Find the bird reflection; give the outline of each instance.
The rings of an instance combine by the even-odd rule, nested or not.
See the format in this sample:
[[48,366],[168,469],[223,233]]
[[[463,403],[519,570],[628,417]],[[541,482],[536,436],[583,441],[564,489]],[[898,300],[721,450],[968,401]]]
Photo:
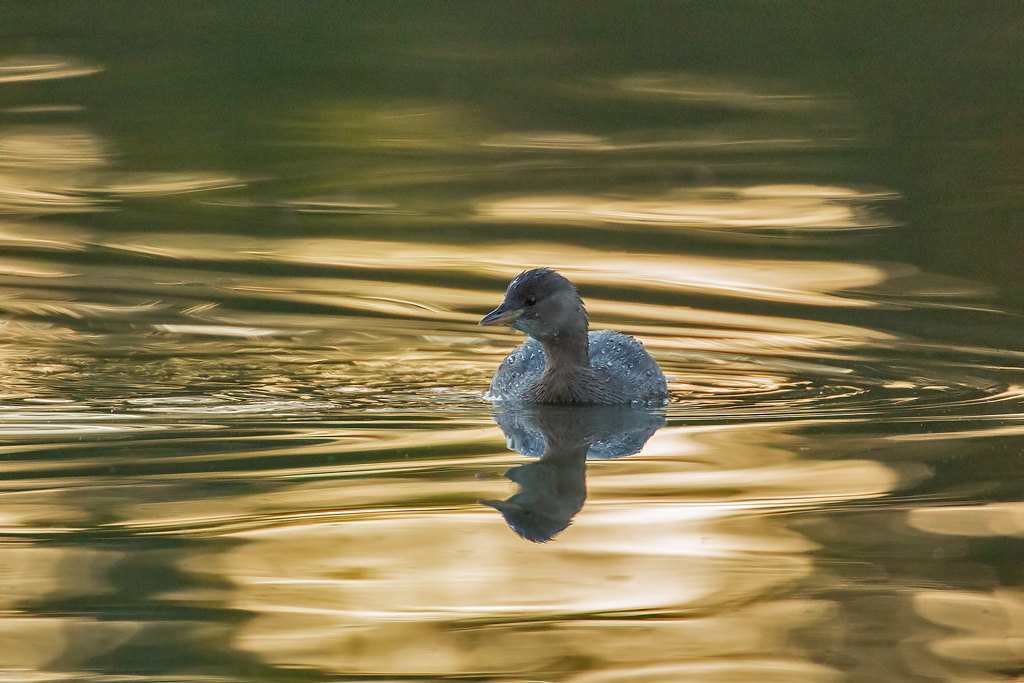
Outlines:
[[631,406],[601,406],[585,407],[533,405],[495,413],[494,418],[505,434],[509,448],[525,455],[539,457],[538,461],[510,468],[503,476],[519,485],[520,490],[505,501],[485,500],[479,501],[498,510],[512,529],[523,538],[538,543],[546,542],[568,527],[586,500],[586,459],[610,459],[637,453],[654,433],[665,424],[664,413]]

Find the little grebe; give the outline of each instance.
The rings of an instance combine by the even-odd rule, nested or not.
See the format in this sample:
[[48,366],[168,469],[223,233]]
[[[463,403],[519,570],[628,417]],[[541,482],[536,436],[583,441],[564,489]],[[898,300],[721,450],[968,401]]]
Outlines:
[[588,316],[572,282],[551,269],[539,268],[523,272],[510,283],[501,305],[482,319],[480,325],[507,324],[531,337],[504,360],[493,377],[487,397],[498,402],[514,402],[552,404],[618,404],[633,403],[664,404],[668,395],[665,377],[656,362],[633,337],[612,331],[588,332]]

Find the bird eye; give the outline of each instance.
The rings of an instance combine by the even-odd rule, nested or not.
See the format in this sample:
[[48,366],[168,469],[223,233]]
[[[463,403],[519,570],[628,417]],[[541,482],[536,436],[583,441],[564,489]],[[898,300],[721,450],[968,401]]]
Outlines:
[[528,306],[532,306],[536,304],[536,297],[533,295],[528,295],[525,299],[525,305]]

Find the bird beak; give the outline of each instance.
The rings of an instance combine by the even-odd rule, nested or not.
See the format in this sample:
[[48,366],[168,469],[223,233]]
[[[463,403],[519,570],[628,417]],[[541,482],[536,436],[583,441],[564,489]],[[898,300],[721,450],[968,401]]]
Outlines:
[[478,324],[481,326],[502,325],[511,325],[523,312],[523,308],[514,309],[504,301],[500,306],[480,320]]

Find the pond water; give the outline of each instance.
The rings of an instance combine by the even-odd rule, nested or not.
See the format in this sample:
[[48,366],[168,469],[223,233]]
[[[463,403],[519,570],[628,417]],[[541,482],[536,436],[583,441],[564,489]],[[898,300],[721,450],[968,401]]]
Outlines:
[[[1018,3],[959,4],[691,3],[533,6],[258,2],[5,4],[0,13],[0,680],[520,681],[999,681],[1024,674],[1024,275],[1019,267],[1024,199],[1024,15]],[[476,326],[521,270],[549,265],[576,282],[595,329],[617,329],[641,339],[669,377],[670,402],[662,408],[502,408],[482,399],[495,368],[523,338],[511,329]]]

